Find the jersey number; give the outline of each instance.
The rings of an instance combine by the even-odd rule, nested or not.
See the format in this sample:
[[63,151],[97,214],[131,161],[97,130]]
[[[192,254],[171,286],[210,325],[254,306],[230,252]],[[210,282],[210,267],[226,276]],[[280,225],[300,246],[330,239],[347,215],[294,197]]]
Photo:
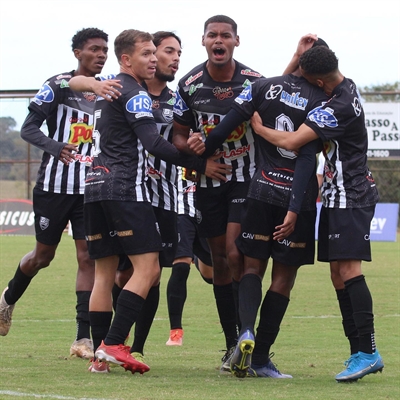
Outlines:
[[93,157],[97,157],[101,152],[100,145],[100,139],[101,135],[99,131],[96,129],[96,125],[97,119],[101,118],[101,110],[96,110],[94,113],[94,125],[92,137],[92,155]]
[[[275,128],[276,130],[292,132],[294,131],[294,125],[290,118],[284,114],[281,114],[276,118],[275,123]],[[293,159],[297,157],[295,153],[291,151],[281,148],[278,147],[277,149],[281,156],[285,158]]]

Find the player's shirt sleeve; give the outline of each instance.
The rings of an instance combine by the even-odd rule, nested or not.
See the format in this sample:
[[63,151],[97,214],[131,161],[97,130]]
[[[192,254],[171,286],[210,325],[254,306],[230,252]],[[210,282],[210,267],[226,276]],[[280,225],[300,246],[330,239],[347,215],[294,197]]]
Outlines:
[[174,121],[184,126],[195,126],[194,122],[194,118],[190,108],[189,107],[189,99],[185,92],[183,87],[179,83],[175,93],[175,100],[173,108]]
[[[67,143],[59,142],[48,137],[40,128],[44,121],[52,114],[56,111],[60,102],[61,94],[61,84],[56,84],[56,78],[54,77],[46,81],[30,103],[29,108],[29,113],[21,128],[21,135],[22,139],[42,150],[58,158],[63,148]],[[68,85],[66,80],[64,84]]]

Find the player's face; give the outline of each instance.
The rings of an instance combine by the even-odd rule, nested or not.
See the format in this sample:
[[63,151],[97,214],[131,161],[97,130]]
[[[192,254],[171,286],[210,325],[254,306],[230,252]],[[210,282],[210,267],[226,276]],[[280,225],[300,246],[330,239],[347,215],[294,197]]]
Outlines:
[[107,43],[104,39],[98,38],[92,38],[87,40],[82,49],[75,49],[74,52],[75,56],[79,61],[79,72],[83,75],[92,77],[101,72],[107,59],[108,50]]
[[239,36],[236,36],[231,25],[227,23],[210,23],[207,27],[202,39],[202,43],[206,48],[209,61],[219,66],[223,66],[230,62],[233,57],[235,47],[239,46]]
[[147,41],[143,42],[137,42],[135,45],[135,49],[132,55],[129,56],[129,67],[130,71],[135,78],[140,82],[151,79],[154,77],[156,70],[157,62],[157,58],[155,55],[156,47],[152,41]]
[[180,60],[181,52],[181,47],[178,41],[173,37],[168,37],[163,40],[157,48],[156,53],[155,53],[158,60],[157,65],[155,76],[161,81],[170,82],[174,80],[176,72],[178,71]]

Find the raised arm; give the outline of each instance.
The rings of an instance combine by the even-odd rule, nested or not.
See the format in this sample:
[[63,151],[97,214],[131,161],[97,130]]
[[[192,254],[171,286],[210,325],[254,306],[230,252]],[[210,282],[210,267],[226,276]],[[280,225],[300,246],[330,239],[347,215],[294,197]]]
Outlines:
[[119,82],[121,81],[116,79],[98,80],[93,77],[88,77],[81,75],[77,75],[79,76],[75,76],[69,80],[69,86],[72,90],[81,92],[88,91],[93,92],[97,95],[100,96],[109,101],[113,101],[113,99],[117,99],[121,94],[117,88],[122,88],[122,86]]

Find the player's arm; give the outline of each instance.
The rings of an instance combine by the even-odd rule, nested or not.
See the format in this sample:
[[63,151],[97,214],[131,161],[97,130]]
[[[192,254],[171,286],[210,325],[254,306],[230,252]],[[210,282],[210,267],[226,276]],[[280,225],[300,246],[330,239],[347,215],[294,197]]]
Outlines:
[[299,63],[299,59],[302,54],[313,46],[314,42],[318,40],[317,35],[313,34],[309,34],[302,36],[297,46],[297,49],[285,70],[284,69],[283,75],[289,74],[293,73],[297,75],[301,75],[298,71]]
[[113,99],[117,99],[121,94],[117,88],[122,88],[122,86],[119,82],[121,81],[116,79],[99,80],[93,77],[89,77],[81,75],[72,77],[69,81],[69,86],[73,91],[77,91],[81,92],[88,91],[92,92],[99,96],[100,96],[109,101],[113,101]]
[[262,123],[261,118],[257,112],[255,112],[251,119],[251,123],[254,131],[259,135],[274,145],[285,149],[293,151],[297,151],[301,147],[307,143],[319,138],[313,129],[303,123],[299,128],[299,129],[293,132],[284,131],[280,131],[265,127]]
[[189,147],[187,143],[190,135],[190,130],[191,132],[190,126],[180,124],[180,123],[175,120],[174,119],[173,126],[173,137],[172,142],[175,147],[179,150],[188,153],[193,153]]

